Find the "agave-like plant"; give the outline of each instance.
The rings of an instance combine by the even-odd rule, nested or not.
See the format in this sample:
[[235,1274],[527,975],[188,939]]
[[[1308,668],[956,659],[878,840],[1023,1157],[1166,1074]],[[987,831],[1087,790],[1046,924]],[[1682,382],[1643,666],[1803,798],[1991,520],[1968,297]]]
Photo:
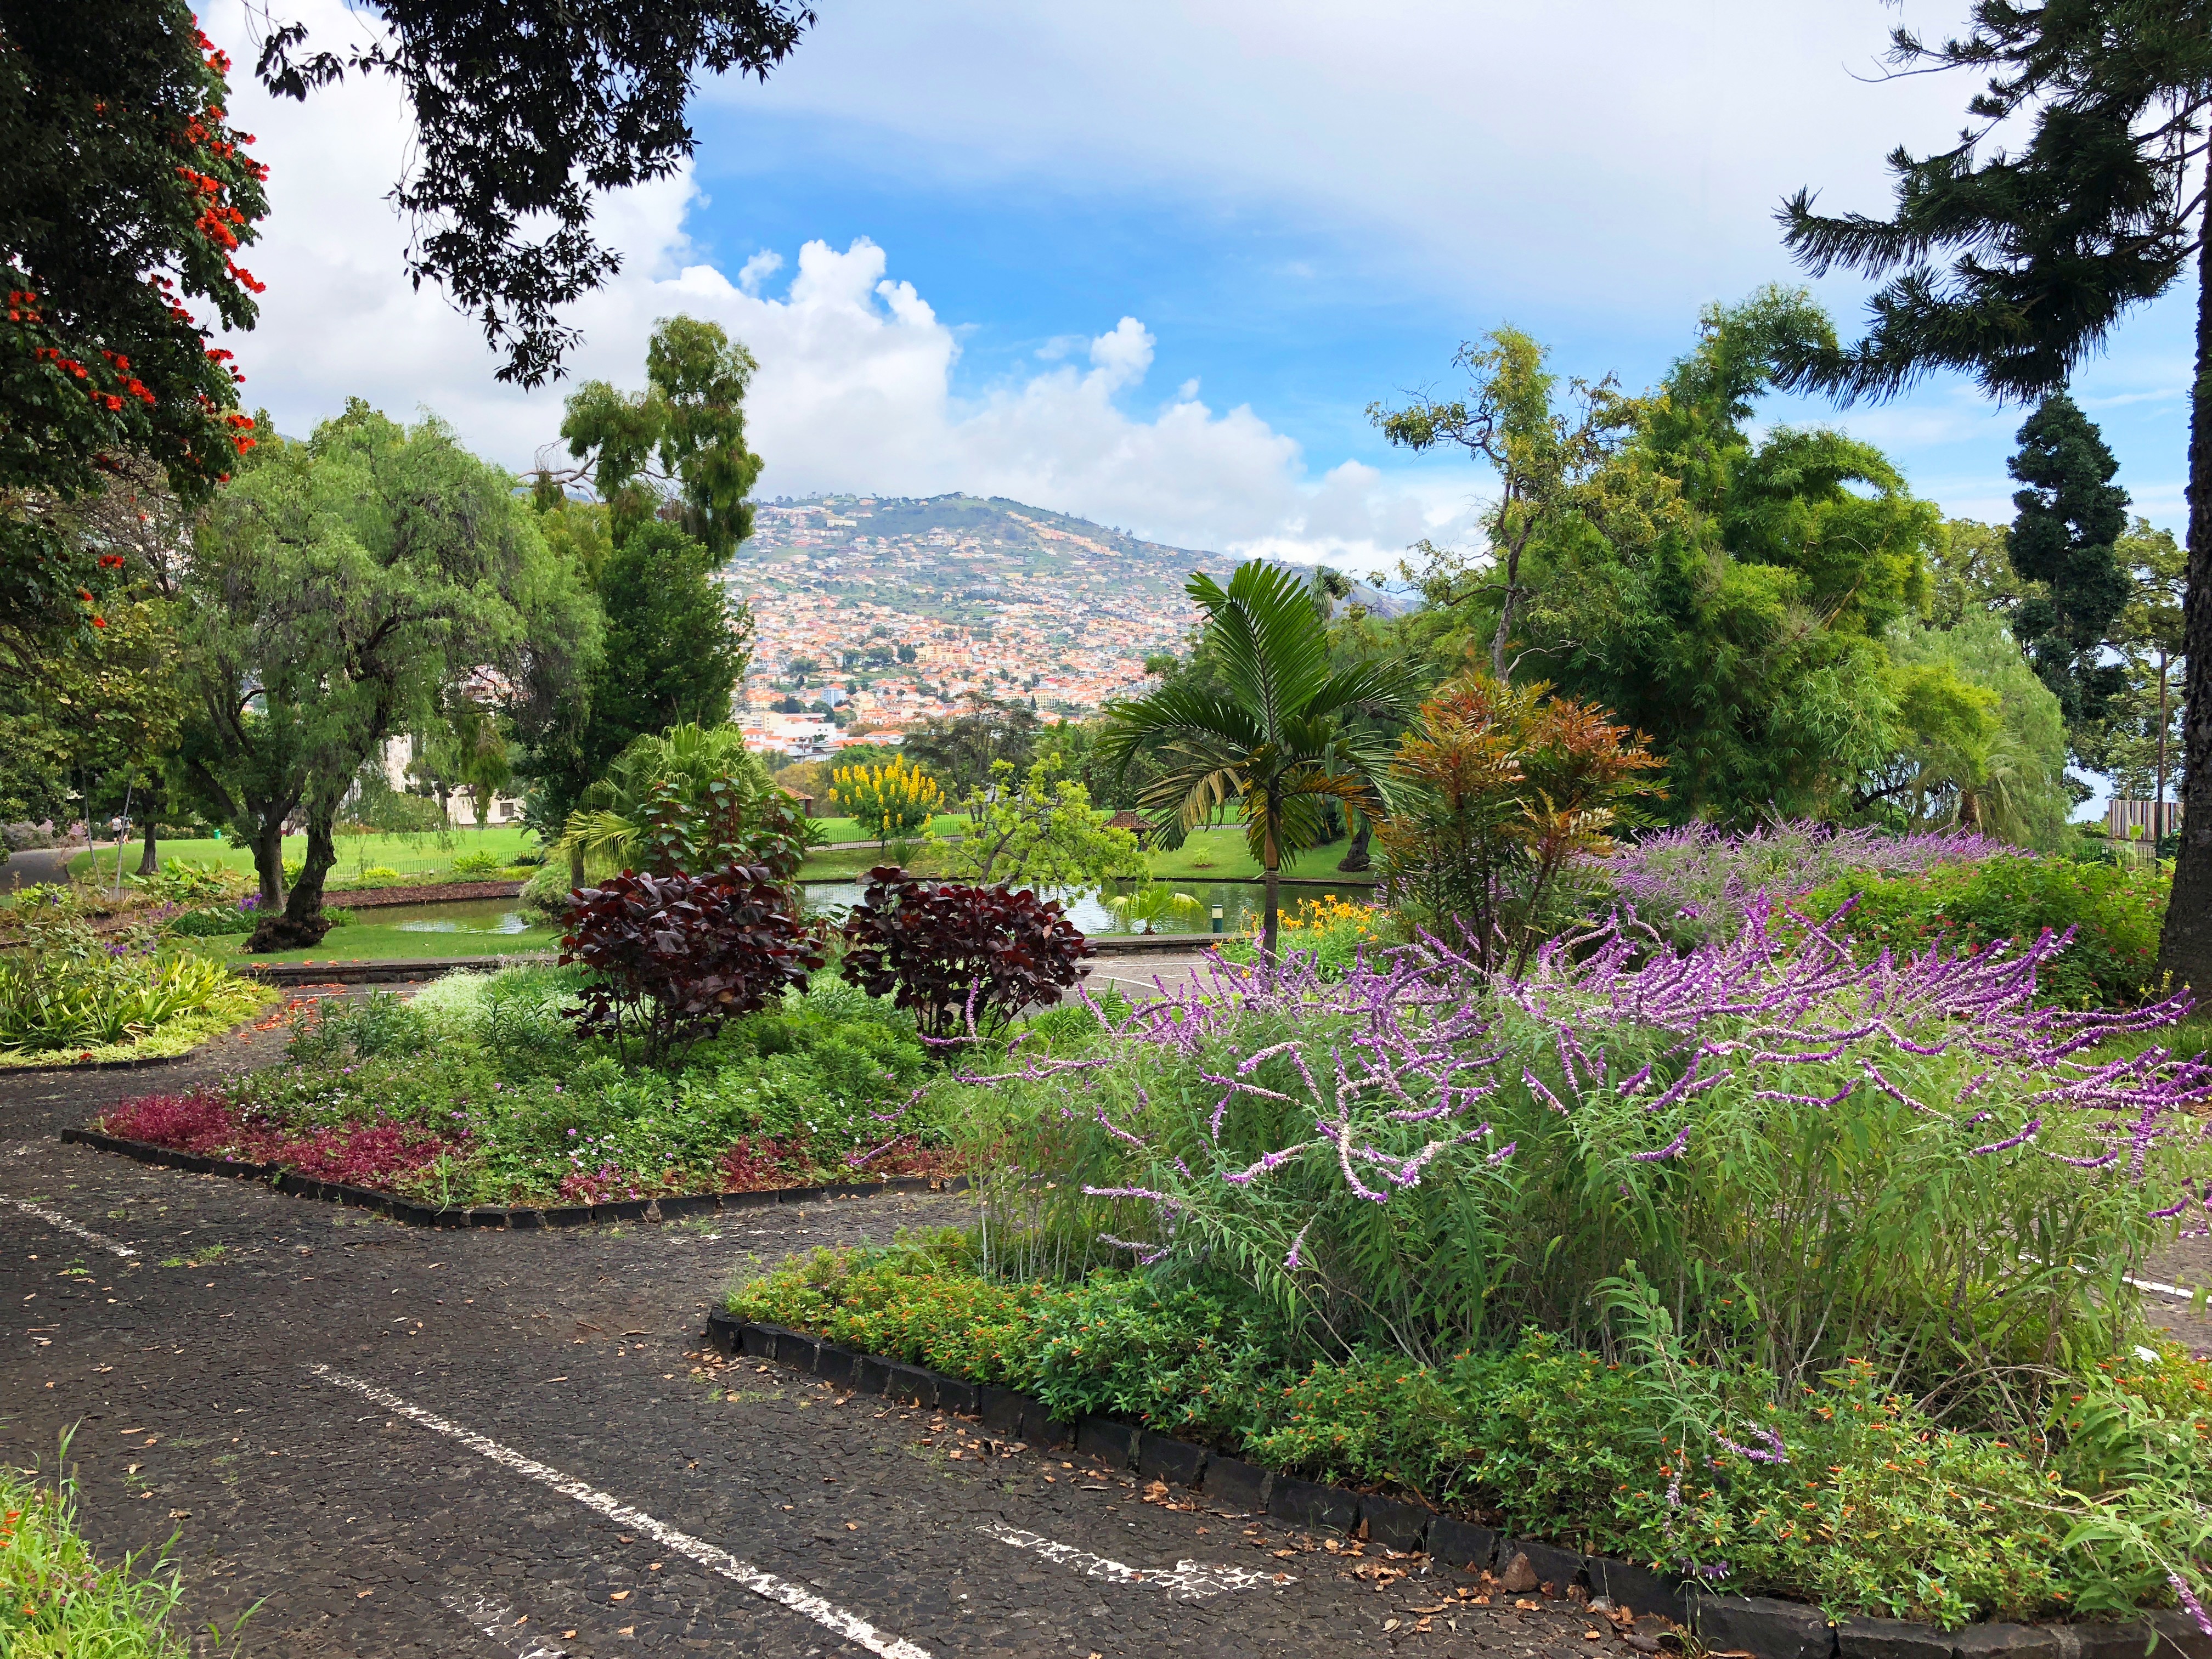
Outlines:
[[1104,752],[1125,771],[1138,755],[1148,752],[1162,769],[1139,797],[1159,830],[1179,836],[1233,801],[1244,820],[1249,847],[1265,875],[1262,950],[1272,960],[1278,945],[1279,873],[1285,859],[1322,843],[1327,834],[1327,805],[1334,799],[1354,819],[1377,819],[1387,812],[1391,749],[1376,723],[1406,720],[1413,697],[1409,675],[1402,664],[1376,662],[1332,671],[1325,625],[1309,585],[1290,572],[1255,559],[1237,568],[1225,589],[1203,573],[1193,573],[1185,589],[1206,616],[1206,638],[1228,690],[1222,696],[1190,685],[1168,685],[1140,699],[1109,703]]

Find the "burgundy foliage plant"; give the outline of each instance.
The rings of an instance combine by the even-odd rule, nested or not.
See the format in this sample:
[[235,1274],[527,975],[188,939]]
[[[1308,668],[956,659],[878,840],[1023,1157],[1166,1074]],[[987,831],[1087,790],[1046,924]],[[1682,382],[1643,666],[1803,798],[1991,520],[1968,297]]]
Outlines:
[[802,986],[824,958],[817,931],[792,915],[790,895],[763,866],[732,865],[702,875],[623,873],[574,895],[562,941],[562,963],[582,963],[592,975],[575,1017],[580,1033],[641,1039],[647,1062],[659,1065],[731,1018],[757,1011],[787,987]]
[[1092,951],[1084,935],[1066,918],[1059,902],[1040,899],[1031,890],[922,881],[896,867],[881,866],[869,872],[866,888],[842,928],[848,949],[841,971],[846,978],[872,995],[893,995],[897,1006],[913,1012],[926,1041],[964,1042],[995,1031],[1025,1007],[1054,1001],[1087,972],[1079,963]]

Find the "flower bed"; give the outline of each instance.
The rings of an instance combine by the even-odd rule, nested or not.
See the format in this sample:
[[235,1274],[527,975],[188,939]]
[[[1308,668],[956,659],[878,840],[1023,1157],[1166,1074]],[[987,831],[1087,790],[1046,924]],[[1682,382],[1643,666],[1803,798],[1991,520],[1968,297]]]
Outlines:
[[[1657,1577],[1817,1601],[1830,1618],[1869,1614],[1941,1624],[2118,1611],[2098,1553],[2067,1547],[2086,1473],[1986,1436],[1949,1430],[1885,1389],[1875,1366],[1852,1361],[1824,1376],[1739,1442],[1722,1436],[1691,1453],[1666,1399],[1638,1369],[1533,1332],[1510,1348],[1426,1366],[1377,1351],[1298,1364],[1283,1328],[1259,1310],[1113,1273],[1076,1285],[1022,1285],[980,1276],[963,1240],[944,1238],[902,1255],[826,1251],[731,1293],[727,1310],[738,1319],[810,1332],[842,1346],[1033,1395],[1061,1422],[1109,1415],[1291,1475],[1411,1499],[1514,1536],[1603,1552],[1657,1570]],[[2167,1344],[2097,1368],[2076,1417],[2115,1411],[2133,1425],[2166,1425],[2160,1451],[2200,1458],[2193,1422],[2212,1392],[2212,1368]],[[1680,1553],[1691,1540],[1709,1559],[1692,1564]]]
[[696,1045],[675,1073],[626,1070],[605,1043],[577,1036],[571,1019],[575,975],[533,966],[489,975],[449,975],[409,1001],[388,994],[320,1001],[296,1015],[286,1066],[253,1074],[220,1091],[144,1097],[114,1108],[97,1127],[116,1138],[246,1164],[278,1165],[301,1175],[442,1205],[590,1205],[679,1194],[765,1190],[947,1172],[953,1155],[916,1095],[931,1066],[909,1024],[882,1003],[831,982],[817,985]]
[[1554,942],[1519,980],[1495,978],[1433,943],[1371,956],[1331,980],[1310,963],[1133,1009],[1088,1048],[1067,1039],[971,1078],[968,1108],[997,1152],[976,1235],[906,1256],[828,1258],[742,1291],[732,1310],[1040,1395],[1060,1412],[1109,1410],[1301,1474],[1410,1494],[1535,1535],[1621,1553],[1709,1585],[1935,1623],[2118,1613],[2193,1596],[2212,1522],[2211,1372],[2148,1333],[2126,1279],[2177,1226],[2212,1227],[2212,1166],[2197,1115],[2212,1095],[2212,1067],[2161,1046],[2185,998],[2130,1012],[2062,1012],[2038,1000],[2060,944],[1857,961],[1826,925],[1771,933],[1756,915],[1737,937],[1676,955],[1623,933]]

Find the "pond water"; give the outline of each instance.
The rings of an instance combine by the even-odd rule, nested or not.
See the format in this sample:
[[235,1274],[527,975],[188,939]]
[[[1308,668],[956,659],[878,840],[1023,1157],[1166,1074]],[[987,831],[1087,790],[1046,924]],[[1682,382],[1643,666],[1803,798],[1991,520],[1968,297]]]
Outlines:
[[[1127,925],[1099,890],[1055,891],[1046,895],[1060,900],[1071,921],[1086,935],[1146,931],[1146,912],[1150,911],[1150,932],[1209,933],[1212,906],[1222,907],[1224,932],[1234,933],[1257,926],[1263,902],[1263,890],[1256,884],[1170,880],[1143,884],[1154,897],[1152,905],[1139,905],[1139,916]],[[859,901],[863,889],[858,882],[808,882],[805,889],[810,906],[816,910],[842,915]],[[1281,902],[1287,908],[1319,890],[1285,887]],[[1185,905],[1171,902],[1176,895],[1193,902]],[[1363,894],[1364,889],[1350,888],[1345,896]]]
[[[1170,881],[1145,884],[1149,902],[1138,904],[1136,919],[1127,924],[1097,890],[1056,892],[1072,921],[1086,935],[1146,931],[1146,916],[1152,933],[1210,933],[1212,908],[1221,906],[1224,933],[1243,932],[1257,926],[1264,892],[1257,884]],[[493,899],[364,908],[353,912],[357,924],[424,933],[518,934],[538,926],[510,900]],[[838,917],[859,901],[862,889],[858,882],[808,882],[803,887],[810,909]],[[1281,897],[1285,908],[1336,889],[1285,886]],[[1353,898],[1365,897],[1365,888],[1348,885],[1338,896]]]
[[512,934],[522,933],[533,925],[510,899],[493,899],[362,908],[353,912],[357,925],[394,927],[400,931],[432,933]]

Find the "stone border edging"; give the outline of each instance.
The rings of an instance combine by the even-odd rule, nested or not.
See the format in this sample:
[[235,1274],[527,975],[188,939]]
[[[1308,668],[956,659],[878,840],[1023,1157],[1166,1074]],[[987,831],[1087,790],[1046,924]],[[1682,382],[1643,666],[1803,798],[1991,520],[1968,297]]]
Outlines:
[[1855,1615],[1832,1626],[1816,1606],[1775,1598],[1715,1594],[1632,1563],[1520,1537],[1437,1512],[1422,1504],[1340,1488],[1281,1474],[1114,1419],[1087,1415],[1073,1425],[1054,1419],[1043,1403],[1012,1389],[968,1382],[904,1362],[854,1352],[804,1332],[747,1322],[717,1309],[708,1316],[708,1340],[726,1356],[763,1359],[851,1389],[969,1417],[1041,1449],[1071,1449],[1114,1468],[1199,1491],[1224,1507],[1267,1514],[1297,1525],[1353,1532],[1399,1553],[1425,1553],[1470,1571],[1499,1568],[1524,1555],[1539,1581],[1565,1589],[1578,1583],[1633,1612],[1660,1613],[1692,1632],[1709,1651],[1752,1654],[1759,1659],[2142,1659],[2147,1649],[2170,1645],[2186,1659],[2212,1659],[2212,1642],[2183,1613],[2155,1610],[2138,1622],[2028,1626],[1982,1622],[1950,1632],[1923,1624]]
[[280,1165],[217,1158],[107,1135],[95,1130],[71,1128],[60,1131],[60,1140],[116,1153],[149,1164],[242,1179],[267,1180],[277,1193],[367,1209],[406,1224],[447,1228],[472,1227],[514,1230],[569,1227],[625,1221],[664,1221],[684,1217],[833,1198],[869,1197],[890,1193],[956,1192],[968,1189],[969,1177],[900,1176],[876,1182],[714,1194],[679,1194],[584,1206],[430,1206],[375,1190],[296,1175]]

